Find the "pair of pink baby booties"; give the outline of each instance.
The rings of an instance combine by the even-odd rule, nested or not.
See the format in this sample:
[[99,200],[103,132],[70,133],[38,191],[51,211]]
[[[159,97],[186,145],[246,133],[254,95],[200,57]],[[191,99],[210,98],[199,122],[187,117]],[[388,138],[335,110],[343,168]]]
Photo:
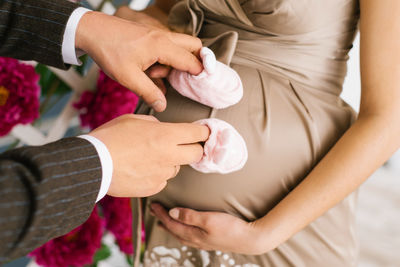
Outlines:
[[[197,76],[174,69],[169,73],[168,80],[172,87],[182,95],[202,104],[218,109],[226,108],[239,102],[243,95],[243,87],[239,75],[230,67],[216,60],[214,53],[208,47],[202,47],[200,54],[203,64],[204,70]],[[210,118],[193,122],[208,126],[210,130],[210,135],[204,146],[204,154],[202,158],[199,162],[189,165],[198,171],[205,173],[217,173],[226,174],[242,169],[246,162],[248,157],[247,147],[245,142],[241,135],[228,122],[214,118]]]

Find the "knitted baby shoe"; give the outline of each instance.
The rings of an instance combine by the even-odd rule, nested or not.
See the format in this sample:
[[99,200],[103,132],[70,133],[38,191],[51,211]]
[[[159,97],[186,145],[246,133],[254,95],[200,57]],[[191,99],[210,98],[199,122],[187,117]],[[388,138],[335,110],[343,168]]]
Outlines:
[[204,154],[202,158],[199,162],[191,164],[190,166],[198,171],[205,173],[216,173],[227,174],[242,169],[246,162],[248,157],[247,147],[245,142],[241,135],[229,124],[227,122],[213,118],[196,121],[195,123],[208,126],[211,132],[209,137],[204,146]]
[[221,109],[228,107],[237,103],[240,101],[243,95],[243,88],[241,80],[237,72],[228,66],[216,60],[214,53],[208,47],[203,47],[200,53],[203,63],[204,69],[200,74],[196,76],[189,73],[173,69],[168,76],[168,80],[172,87],[177,90],[180,94],[200,103],[214,108]]

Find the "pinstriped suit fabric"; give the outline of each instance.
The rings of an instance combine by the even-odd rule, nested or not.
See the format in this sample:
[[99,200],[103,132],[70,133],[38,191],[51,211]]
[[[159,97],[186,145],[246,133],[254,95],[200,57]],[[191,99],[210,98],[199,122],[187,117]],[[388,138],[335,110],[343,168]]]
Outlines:
[[[24,255],[51,239],[66,233],[84,222],[91,213],[100,188],[102,173],[100,161],[94,146],[86,140],[78,138],[68,138],[40,147],[27,147],[10,151],[0,155],[0,265],[5,262]],[[66,24],[70,14],[79,6],[64,0],[0,0],[0,55],[25,60],[35,60],[41,63],[61,68],[67,68],[62,59],[62,42]]]
[[100,161],[94,146],[86,140],[78,138],[68,138],[40,147],[26,147],[10,151],[0,155],[0,265],[9,260],[26,254],[52,238],[62,235],[83,223],[91,213],[100,187],[102,171]]
[[35,60],[44,64],[66,69],[68,66],[64,64],[62,57],[62,46],[63,36],[66,24],[70,15],[79,6],[65,0],[0,0],[0,56],[4,56],[11,57],[23,60]]

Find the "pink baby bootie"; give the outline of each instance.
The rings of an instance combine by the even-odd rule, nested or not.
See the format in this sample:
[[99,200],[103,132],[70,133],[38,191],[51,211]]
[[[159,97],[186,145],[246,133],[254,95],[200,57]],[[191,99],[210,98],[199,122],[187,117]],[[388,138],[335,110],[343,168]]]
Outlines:
[[228,107],[237,103],[240,101],[243,95],[243,87],[239,75],[230,67],[216,60],[214,53],[208,47],[203,47],[200,52],[200,55],[203,62],[204,70],[197,76],[174,69],[169,73],[168,80],[172,87],[182,95],[187,97],[195,101],[214,108],[221,109]]
[[211,132],[209,137],[204,146],[204,154],[202,158],[199,162],[189,165],[193,168],[198,171],[205,173],[216,173],[227,174],[242,169],[246,162],[248,157],[247,147],[245,142],[241,135],[231,125],[224,121],[213,118],[205,119],[194,122],[198,124],[207,125]]

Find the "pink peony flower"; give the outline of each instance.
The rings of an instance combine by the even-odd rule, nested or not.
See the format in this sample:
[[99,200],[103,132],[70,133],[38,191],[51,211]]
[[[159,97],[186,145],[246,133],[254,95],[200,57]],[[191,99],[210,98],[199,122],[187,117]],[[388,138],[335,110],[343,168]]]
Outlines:
[[69,233],[63,236],[51,240],[42,246],[30,253],[29,256],[34,257],[36,261],[40,266],[47,267],[67,267],[71,266],[78,267],[93,263],[93,257],[95,253],[101,246],[101,240],[104,229],[104,221],[98,214],[96,206],[90,217],[86,222]]
[[134,112],[139,98],[132,92],[107,76],[101,70],[97,84],[97,89],[95,92],[87,91],[83,93],[79,102],[74,104],[74,107],[78,109],[80,112],[81,125],[84,127],[88,126],[89,128],[93,129],[119,116]]
[[14,126],[18,124],[27,124],[32,122],[39,117],[39,104],[40,88],[38,82],[40,77],[32,66],[21,63],[16,59],[0,57],[0,136],[3,136],[9,133]]
[[129,254],[133,254],[132,235],[132,218],[131,203],[129,198],[118,198],[106,196],[100,201],[100,203],[103,209],[103,213],[106,223],[106,229],[108,230],[115,236],[117,244],[119,245],[120,249],[123,253]]

